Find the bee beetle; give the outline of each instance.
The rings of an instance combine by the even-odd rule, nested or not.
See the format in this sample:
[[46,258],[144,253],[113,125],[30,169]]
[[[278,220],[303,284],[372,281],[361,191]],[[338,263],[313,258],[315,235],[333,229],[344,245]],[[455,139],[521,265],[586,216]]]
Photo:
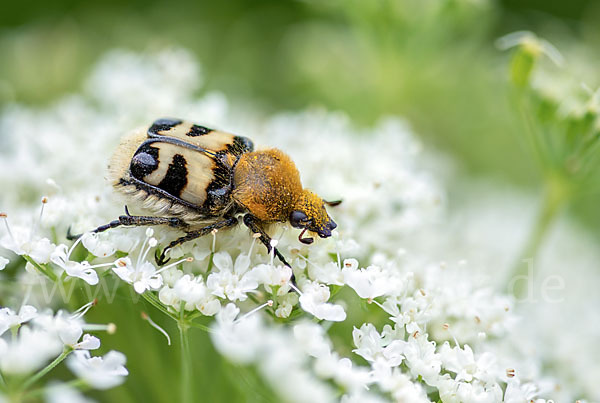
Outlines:
[[[109,180],[115,188],[129,199],[138,203],[157,216],[132,216],[125,207],[126,214],[107,224],[96,228],[93,233],[120,226],[166,225],[182,230],[185,235],[171,242],[156,259],[159,266],[167,262],[166,254],[173,247],[205,235],[216,229],[231,227],[238,224],[238,216],[243,214],[243,222],[271,252],[271,239],[264,229],[265,224],[289,221],[292,227],[302,229],[297,239],[304,244],[312,244],[313,238],[303,236],[308,231],[326,239],[337,226],[327,213],[325,205],[336,205],[340,202],[327,202],[311,191],[303,188],[298,170],[289,156],[275,148],[256,151],[250,139],[176,119],[158,119],[146,130],[137,131],[123,138],[109,164]],[[275,247],[274,253],[285,265],[290,266]]]

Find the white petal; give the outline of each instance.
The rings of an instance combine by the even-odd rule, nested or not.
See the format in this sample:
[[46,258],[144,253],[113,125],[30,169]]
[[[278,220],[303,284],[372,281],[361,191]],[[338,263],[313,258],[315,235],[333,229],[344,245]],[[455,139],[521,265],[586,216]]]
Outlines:
[[222,251],[215,253],[213,257],[213,262],[215,266],[220,270],[218,271],[232,271],[233,267],[233,263],[231,257],[228,252]]
[[30,305],[23,305],[19,311],[19,317],[20,323],[23,323],[28,321],[36,317],[37,315],[37,309],[34,307]]
[[243,253],[236,258],[236,259],[234,267],[234,271],[236,274],[241,275],[247,271],[250,265],[250,259],[248,255]]
[[85,281],[90,285],[94,285],[98,284],[99,280],[98,276],[95,270],[90,267],[89,262],[85,261],[80,263],[74,262],[68,262],[64,267],[65,271],[69,276],[74,277],[80,278]]
[[52,253],[50,259],[52,262],[63,268],[67,260],[68,247],[64,244],[59,244]]
[[148,284],[145,282],[141,281],[137,281],[133,283],[134,289],[138,294],[142,294],[143,293],[148,289]]
[[323,320],[336,321],[342,321],[346,319],[346,314],[343,308],[339,305],[328,303],[315,303],[312,298],[309,294],[304,293],[299,299],[300,304],[303,309],[308,312],[312,314],[319,319]]
[[76,344],[76,348],[78,349],[87,350],[94,350],[99,348],[100,346],[100,340],[96,337],[89,334],[85,334],[82,341],[81,342]]

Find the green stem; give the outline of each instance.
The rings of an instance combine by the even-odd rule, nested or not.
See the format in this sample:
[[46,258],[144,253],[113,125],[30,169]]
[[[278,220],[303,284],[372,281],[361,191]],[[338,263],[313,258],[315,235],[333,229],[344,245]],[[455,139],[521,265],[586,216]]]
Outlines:
[[66,347],[63,351],[54,361],[27,380],[22,386],[21,389],[24,390],[28,389],[32,385],[44,376],[53,369],[65,359],[73,350],[71,347]]
[[209,327],[198,323],[192,322],[190,322],[189,325],[191,327],[197,328],[209,333],[215,332]]
[[[528,238],[514,266],[509,280],[526,278],[529,268],[526,262],[535,259],[555,220],[562,209],[568,201],[571,195],[570,188],[566,181],[557,176],[549,176],[545,188],[542,204],[535,222]],[[526,290],[526,284],[522,281],[517,281],[512,291],[515,297],[520,298]],[[527,279],[526,283],[534,279]]]
[[188,335],[189,326],[186,322],[184,314],[185,314],[183,303],[180,309],[180,317],[178,323],[178,328],[180,335],[181,365],[181,403],[192,403],[191,392],[192,366]]
[[175,320],[179,320],[165,308],[160,301],[156,299],[155,295],[151,292],[143,292],[145,293],[141,294],[143,298],[157,309],[164,313],[166,315],[170,317]]
[[54,282],[56,282],[58,279],[57,275],[50,269],[45,266],[34,261],[30,256],[24,255],[23,256],[24,259],[31,264],[39,271],[43,274],[47,276],[48,278]]
[[8,387],[4,378],[1,372],[0,373],[0,390],[6,391],[8,388]]

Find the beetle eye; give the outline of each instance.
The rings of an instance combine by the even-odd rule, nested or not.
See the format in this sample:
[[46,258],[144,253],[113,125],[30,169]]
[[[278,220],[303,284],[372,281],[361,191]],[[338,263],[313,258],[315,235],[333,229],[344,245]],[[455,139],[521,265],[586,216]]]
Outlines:
[[293,211],[290,215],[290,216],[289,220],[291,225],[296,228],[302,228],[304,223],[305,224],[306,224],[308,220],[307,216],[304,212],[300,211]]

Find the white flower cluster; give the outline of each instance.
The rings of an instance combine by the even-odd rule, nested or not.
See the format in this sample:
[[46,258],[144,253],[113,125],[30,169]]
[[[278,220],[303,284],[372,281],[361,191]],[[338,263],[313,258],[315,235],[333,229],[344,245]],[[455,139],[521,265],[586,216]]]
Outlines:
[[[551,397],[558,382],[542,373],[516,370],[523,354],[510,346],[516,334],[514,304],[464,262],[444,263],[439,261],[446,253],[452,259],[461,254],[438,239],[457,237],[461,234],[441,232],[435,224],[444,218],[444,191],[420,165],[421,151],[405,122],[396,118],[384,118],[370,130],[356,129],[346,115],[314,110],[262,119],[252,110],[231,110],[222,94],[210,94],[196,100],[198,66],[184,50],[172,50],[144,56],[116,50],[103,59],[87,84],[88,96],[72,96],[43,111],[14,106],[3,113],[0,122],[10,153],[0,159],[1,180],[13,191],[5,203],[11,219],[0,239],[0,246],[26,257],[31,275],[66,281],[82,280],[93,286],[112,273],[173,318],[214,316],[211,337],[219,352],[235,362],[255,365],[275,392],[288,401],[406,402],[522,402]],[[119,138],[127,130],[166,115],[177,116],[251,137],[257,146],[276,146],[292,155],[306,185],[328,200],[343,198],[343,203],[329,211],[339,225],[333,236],[308,246],[297,242],[297,231],[283,224],[269,229],[279,250],[290,260],[292,269],[281,265],[245,227],[219,231],[171,250],[172,263],[161,268],[154,263],[154,253],[180,234],[170,228],[120,228],[97,234],[86,234],[73,244],[62,238],[71,224],[75,233],[86,231],[115,218],[122,208],[109,197],[111,190],[102,185],[103,168]],[[0,371],[32,374],[67,347],[76,350],[67,363],[77,376],[98,389],[118,385],[127,373],[121,353],[111,352],[103,358],[90,356],[87,350],[99,347],[99,340],[87,334],[79,316],[38,312],[25,305],[18,314],[8,310],[0,320],[0,334],[21,325],[17,340],[0,340]],[[29,226],[33,209],[26,206],[27,194],[41,185],[50,197],[43,200],[44,213]],[[350,336],[354,345],[337,345],[327,332],[335,321],[356,325]],[[21,260],[0,257],[0,270]],[[89,252],[85,260],[74,257],[81,244]]]
[[[128,374],[125,364],[125,355],[116,351],[111,351],[103,357],[90,355],[90,351],[100,348],[100,339],[84,331],[106,331],[112,334],[115,330],[115,324],[106,325],[86,324],[81,317],[94,305],[91,301],[72,314],[60,310],[54,313],[48,309],[41,312],[31,305],[22,305],[17,313],[9,308],[0,308],[0,370],[3,382],[10,385],[13,377],[31,376],[24,385],[29,386],[39,379],[39,375],[45,373],[66,358],[68,366],[76,377],[80,379],[88,386],[99,389],[107,389],[121,384]],[[75,390],[64,386],[65,393],[79,393]],[[54,358],[53,364],[48,363]]]

